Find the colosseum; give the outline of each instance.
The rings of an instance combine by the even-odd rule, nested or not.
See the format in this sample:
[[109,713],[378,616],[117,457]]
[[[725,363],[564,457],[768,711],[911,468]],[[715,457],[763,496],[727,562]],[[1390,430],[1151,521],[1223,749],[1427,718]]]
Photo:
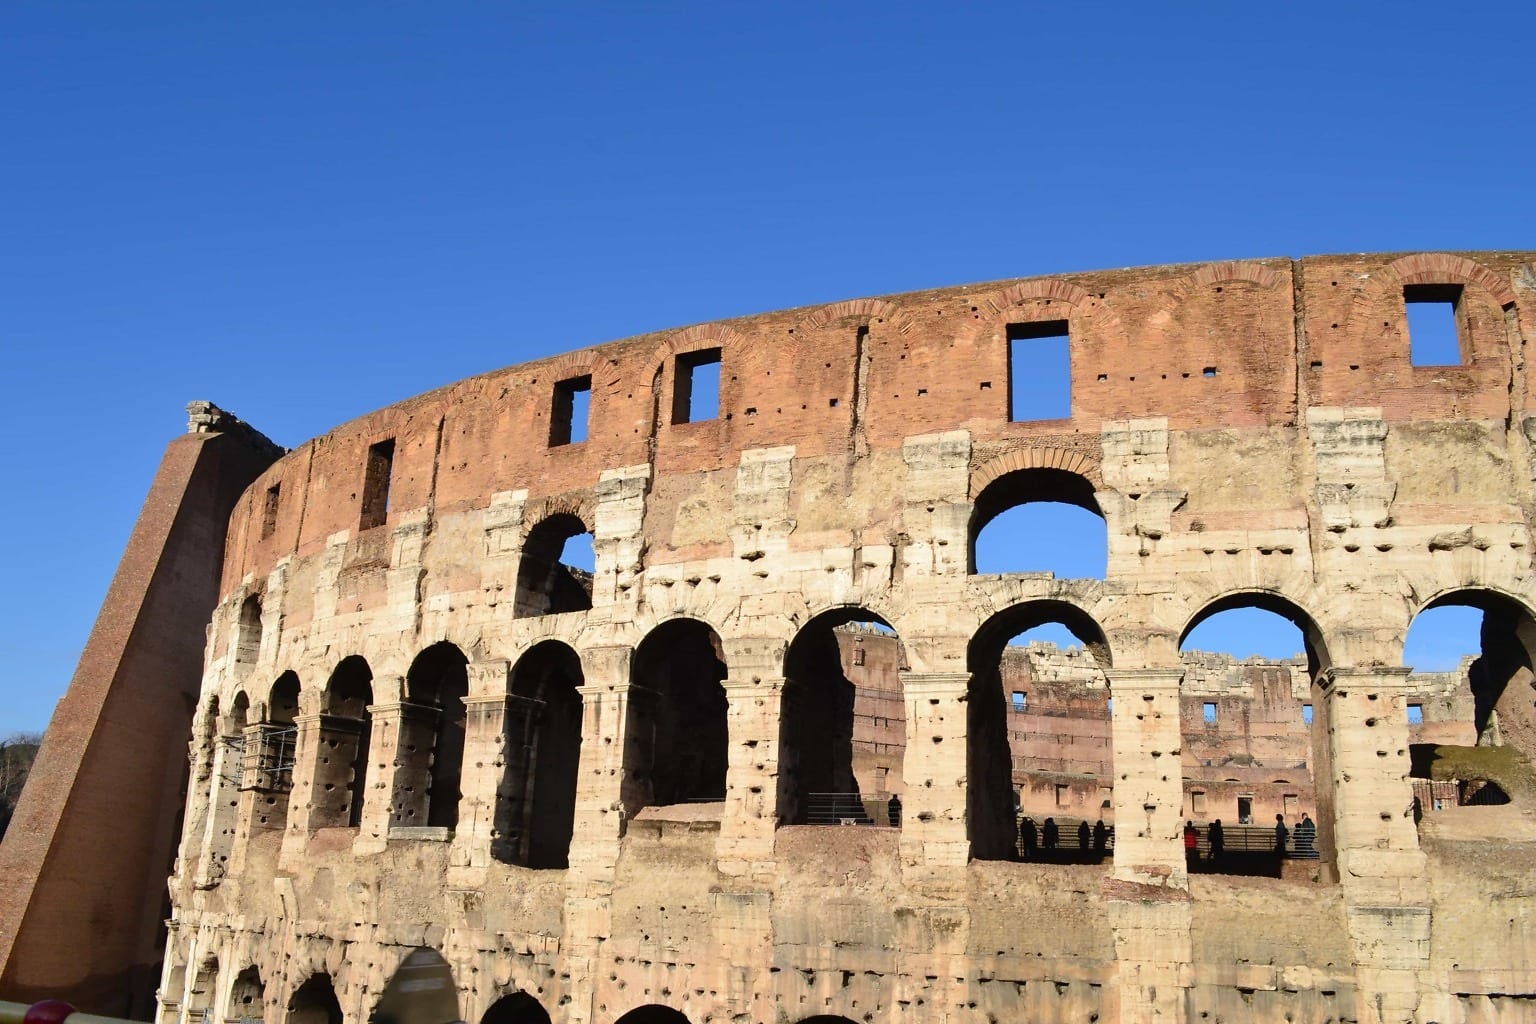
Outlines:
[[[1536,485],[1536,252],[1323,256],[1069,274],[834,303],[650,334],[482,375],[376,411],[286,453],[216,406],[194,404],[191,433],[171,445],[98,622],[0,858],[0,954],[9,991],[36,995],[106,978],[152,990],[157,1020],[335,1024],[393,1020],[379,1006],[398,968],[425,947],[451,976],[458,1018],[476,1024],[800,1024],[804,1022],[1536,1022],[1536,582],[1531,574]],[[1066,503],[1096,516],[1108,544],[1103,579],[977,570],[976,540],[1002,513],[1035,502]],[[1301,631],[1295,660],[1247,662],[1189,650],[1186,638],[1209,617],[1239,607],[1277,612]],[[1404,636],[1420,612],[1452,604],[1482,611],[1481,649],[1456,672],[1419,674],[1403,663]],[[1453,325],[1455,351],[1435,362],[1416,351],[1406,324],[1420,312]],[[60,948],[68,916],[125,936],[114,952]],[[1079,646],[1009,643],[1047,622],[1065,626]],[[168,897],[119,880],[172,865]],[[102,840],[102,815],[143,830],[143,844]],[[590,535],[590,572],[566,553]]]

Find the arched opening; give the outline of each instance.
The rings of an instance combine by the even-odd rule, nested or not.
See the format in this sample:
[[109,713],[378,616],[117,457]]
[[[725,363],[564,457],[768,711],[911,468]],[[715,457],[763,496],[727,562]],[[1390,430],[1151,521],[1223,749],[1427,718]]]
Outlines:
[[450,965],[436,949],[422,945],[410,951],[402,960],[382,992],[369,1017],[372,1024],[463,1024],[459,1006],[459,993]]
[[256,1024],[262,1020],[264,1013],[264,987],[258,969],[254,964],[242,970],[235,978],[232,985],[225,1015],[226,1020],[234,1020],[242,1024]]
[[581,518],[572,513],[560,513],[546,518],[529,531],[524,541],[519,567],[514,609],[515,617],[535,616],[591,609],[594,565],[591,532]]
[[253,829],[280,829],[285,827],[290,794],[292,789],[297,736],[295,721],[299,709],[300,681],[295,673],[286,670],[274,683],[269,693],[266,717],[257,730],[254,746],[247,740],[245,777],[248,787],[255,790]]
[[320,754],[316,769],[316,804],[311,823],[316,827],[339,826],[357,827],[361,824],[365,801],[372,725],[369,707],[373,702],[371,669],[364,658],[354,655],[342,660],[333,672],[323,695],[324,716],[320,730]]
[[188,993],[187,1008],[187,1019],[201,1024],[210,1017],[216,994],[219,970],[219,963],[216,957],[209,957],[200,966],[194,978],[192,987]]
[[816,616],[799,631],[786,652],[780,722],[778,814],[781,824],[871,824],[899,826],[905,734],[905,712],[899,672],[905,667],[905,655],[898,636],[882,618],[862,608],[841,608]]
[[1405,639],[1403,662],[1411,669],[1406,710],[1416,810],[1448,835],[1473,822],[1457,809],[1529,802],[1536,792],[1530,761],[1536,752],[1536,621],[1522,603],[1491,590],[1464,589],[1437,596],[1415,615]]
[[982,859],[1023,859],[1056,862],[1098,863],[1108,859],[1113,846],[1113,767],[1110,729],[1109,648],[1103,630],[1084,610],[1066,602],[1043,600],[1023,603],[999,612],[982,625],[968,647],[968,666],[971,676],[968,709],[968,811],[973,858]]
[[1312,859],[1331,847],[1331,798],[1326,769],[1326,723],[1320,709],[1314,714],[1314,679],[1329,662],[1319,628],[1307,613],[1283,597],[1266,591],[1231,594],[1204,607],[1184,629],[1180,649],[1184,673],[1180,698],[1186,861],[1190,872],[1280,877],[1285,859]]
[[616,1024],[689,1024],[688,1018],[680,1012],[671,1008],[655,1004],[651,1004],[633,1009],[619,1018]]
[[627,817],[632,818],[643,808],[688,803],[708,803],[724,801],[727,764],[727,698],[722,684],[727,672],[720,638],[708,625],[692,619],[674,619],[655,628],[639,645],[632,661],[623,797]]
[[534,997],[524,992],[517,992],[502,997],[490,1006],[480,1020],[480,1024],[551,1024],[551,1019],[548,1013]]
[[327,974],[319,973],[312,975],[295,990],[287,1005],[286,1024],[342,1024],[342,1014],[332,980]]
[[238,664],[246,666],[254,665],[259,658],[262,635],[262,603],[259,595],[252,594],[246,597],[241,606],[235,633],[235,660]]
[[969,526],[969,572],[1051,572],[1058,578],[1104,578],[1107,564],[1107,531],[1091,482],[1075,473],[1059,469],[1031,468],[1007,473],[988,484],[975,499]]
[[580,660],[575,651],[562,642],[551,640],[533,646],[514,666],[507,700],[505,762],[496,813],[496,832],[491,848],[497,859],[534,868],[566,868],[572,834],[581,741],[583,707],[578,688],[584,683]]
[[430,646],[416,657],[406,675],[406,698],[411,707],[402,721],[401,770],[409,774],[410,784],[402,787],[392,812],[392,824],[453,829],[457,824],[466,726],[467,658],[454,644],[444,641]]

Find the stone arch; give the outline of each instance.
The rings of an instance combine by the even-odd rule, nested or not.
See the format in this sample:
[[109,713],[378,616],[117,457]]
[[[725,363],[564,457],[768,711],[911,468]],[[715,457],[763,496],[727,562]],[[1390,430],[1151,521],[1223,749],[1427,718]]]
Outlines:
[[468,658],[458,646],[446,640],[432,644],[417,655],[405,677],[405,699],[409,706],[400,723],[401,736],[396,760],[399,764],[396,801],[391,813],[391,825],[454,828],[457,824],[467,714],[464,701],[468,691]]
[[[1014,809],[1014,761],[1008,726],[1009,708],[1004,696],[1003,659],[1009,640],[1021,633],[1049,622],[1062,624],[1081,640],[1101,674],[1113,664],[1106,633],[1098,621],[1083,608],[1064,600],[1038,599],[1020,602],[997,611],[978,626],[967,647],[967,668],[970,674],[967,705],[967,817],[973,856],[979,859],[1008,859],[1013,855],[1016,832]],[[1110,691],[1105,677],[1105,693]]]
[[689,1019],[679,1011],[659,1004],[648,1004],[632,1009],[618,1018],[614,1024],[690,1024]]
[[1100,461],[1089,452],[1048,445],[1031,444],[1001,453],[973,465],[970,472],[968,493],[973,501],[989,486],[1001,478],[1019,471],[1038,469],[1052,469],[1074,474],[1084,479],[1092,488],[1097,489],[1103,486]]
[[549,1014],[538,1000],[526,992],[514,992],[496,999],[480,1018],[479,1024],[552,1024]]
[[900,316],[901,309],[893,303],[882,299],[865,298],[842,301],[815,308],[805,315],[800,322],[813,329],[824,329],[847,317],[858,317],[876,321],[888,321],[899,335],[908,333],[914,327],[909,318]]
[[902,758],[905,748],[905,714],[899,674],[906,666],[900,639],[888,620],[860,606],[839,606],[812,617],[797,632],[786,648],[779,728],[778,821],[782,824],[836,824],[848,819],[885,824],[865,806],[865,797],[882,812],[889,798],[902,792]]
[[1325,634],[1317,619],[1290,596],[1277,590],[1253,587],[1230,590],[1208,599],[1188,617],[1178,634],[1178,646],[1182,646],[1192,630],[1210,617],[1225,611],[1249,607],[1271,612],[1291,622],[1301,631],[1304,640],[1310,679],[1315,680],[1332,665]]
[[1473,696],[1473,726],[1480,745],[1512,745],[1527,756],[1536,755],[1536,614],[1529,599],[1498,587],[1485,585],[1446,588],[1427,599],[1413,612],[1413,619],[1434,608],[1457,605],[1475,608],[1483,613],[1479,639],[1479,654],[1470,667],[1466,682]]
[[[975,493],[967,530],[967,570],[973,575],[977,570],[977,543],[984,530],[1003,513],[1032,504],[1051,503],[1079,508],[1099,519],[1104,531],[1104,550],[1107,562],[1108,526],[1097,499],[1094,483],[1087,477],[1071,470],[1046,466],[1027,466],[999,472]],[[994,469],[1001,469],[1001,465],[993,464]],[[1004,459],[1005,464],[1016,460]]]
[[529,647],[511,667],[505,717],[505,761],[497,797],[492,853],[496,859],[533,868],[565,868],[573,831],[577,781],[581,744],[583,702],[579,690],[584,681],[580,656],[563,640],[545,639]]
[[665,408],[670,412],[663,416],[663,391],[675,388],[674,367],[678,357],[715,348],[721,352],[722,374],[720,385],[719,406],[722,418],[728,406],[727,391],[728,382],[723,369],[727,353],[738,350],[748,343],[743,334],[729,325],[715,323],[697,325],[669,333],[653,351],[647,364],[651,367],[652,407],[651,428],[648,434],[653,443],[661,426],[673,422],[674,417],[671,413],[676,396],[669,392]]
[[1250,261],[1229,261],[1203,265],[1190,274],[1178,279],[1166,293],[1148,319],[1168,316],[1193,295],[1210,288],[1222,286],[1229,283],[1248,283],[1264,289],[1280,288],[1286,284],[1286,277],[1268,266]]
[[239,605],[234,634],[234,660],[238,670],[251,668],[258,661],[263,637],[262,604],[262,594],[253,592],[246,595]]
[[632,661],[621,795],[627,818],[632,818],[644,808],[675,804],[724,801],[728,744],[726,695],[722,684],[727,672],[720,634],[698,618],[674,617],[652,628],[636,647]]
[[1382,268],[1392,274],[1402,286],[1451,282],[1474,286],[1483,290],[1502,308],[1506,309],[1515,303],[1515,296],[1508,283],[1485,267],[1465,257],[1447,253],[1414,253],[1393,261]]
[[286,1007],[285,1024],[343,1024],[343,1017],[332,978],[328,973],[317,972],[308,976],[290,995]]
[[243,1023],[262,1020],[264,1012],[265,988],[258,966],[252,963],[243,968],[233,979],[226,1005],[224,1016],[226,1020],[235,1019]]
[[322,712],[319,734],[323,763],[316,763],[316,794],[329,793],[342,798],[338,801],[333,797],[325,801],[325,813],[316,815],[317,808],[312,809],[311,827],[337,826],[360,827],[366,798],[372,723],[370,708],[374,703],[372,684],[373,674],[366,660],[361,655],[351,655],[338,662],[328,679],[321,698]]
[[1094,326],[1115,341],[1123,342],[1127,337],[1125,329],[1118,315],[1105,300],[1081,287],[1060,279],[1047,278],[1020,281],[980,296],[976,304],[1002,319],[1012,308],[1038,300],[1063,303],[1071,309],[1066,316],[1046,319],[1072,319],[1076,317],[1090,319]]
[[514,601],[514,617],[525,617],[588,610],[592,607],[594,574],[565,564],[560,560],[566,544],[571,538],[592,533],[595,519],[591,507],[591,496],[587,493],[569,493],[548,498],[527,517],[519,563]]

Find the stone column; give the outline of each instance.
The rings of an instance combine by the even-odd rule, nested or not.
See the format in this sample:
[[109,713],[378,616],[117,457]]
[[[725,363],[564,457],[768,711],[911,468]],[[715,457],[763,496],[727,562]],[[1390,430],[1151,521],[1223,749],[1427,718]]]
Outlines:
[[579,891],[578,878],[606,891],[612,882],[619,842],[624,830],[623,790],[626,770],[624,752],[628,736],[629,667],[633,651],[628,647],[609,647],[581,651],[584,685],[578,688],[583,704],[582,741],[569,869],[573,881],[571,891]]
[[779,728],[785,678],[765,677],[746,680],[731,678],[724,681],[728,704],[729,760],[726,785],[726,799],[717,851],[720,869],[728,875],[773,873],[774,837],[778,826]]
[[1421,990],[1432,986],[1423,975],[1429,965],[1431,913],[1423,887],[1425,863],[1413,817],[1406,711],[1407,668],[1374,666],[1330,668],[1320,680],[1322,710],[1327,720],[1328,774],[1316,783],[1329,788],[1331,812],[1320,837],[1325,853],[1331,848],[1337,863],[1356,965],[1358,1019],[1374,1024],[1414,1021]]
[[[367,773],[366,792],[358,836],[354,843],[354,853],[376,852],[383,849],[387,840],[391,813],[391,795],[393,791],[395,754],[399,741],[399,702],[370,705],[368,711],[371,723],[368,762],[362,769]],[[375,678],[376,692],[390,692],[384,684],[389,682]],[[397,677],[394,681],[393,692],[400,693],[402,683]]]
[[227,872],[238,825],[241,798],[240,785],[240,748],[228,740],[220,733],[213,741],[210,776],[208,783],[208,805],[204,830],[197,848],[191,851],[196,858],[194,881],[195,887],[206,889],[217,885]]
[[507,751],[507,691],[510,663],[497,659],[469,665],[469,696],[465,697],[466,726],[460,782],[461,795],[450,863],[453,867],[484,869],[492,860],[492,847],[499,839],[498,817]]
[[906,746],[903,768],[906,795],[902,815],[901,856],[904,868],[964,867],[968,859],[970,846],[967,831],[967,699],[970,674],[902,672],[901,676],[906,714]]
[[1114,867],[1103,888],[1115,940],[1121,1024],[1136,1024],[1159,1019],[1182,1021],[1192,955],[1191,908],[1182,840],[1182,742],[1179,697],[1182,669],[1108,669],[1113,699],[1112,729],[1115,827]]
[[583,701],[582,742],[564,912],[566,927],[557,968],[566,976],[573,999],[563,1010],[569,1024],[588,1024],[596,1017],[593,999],[602,953],[601,938],[612,933],[611,893],[624,825],[625,744],[628,737],[629,676],[633,649],[625,645],[581,651],[584,685],[577,689]]

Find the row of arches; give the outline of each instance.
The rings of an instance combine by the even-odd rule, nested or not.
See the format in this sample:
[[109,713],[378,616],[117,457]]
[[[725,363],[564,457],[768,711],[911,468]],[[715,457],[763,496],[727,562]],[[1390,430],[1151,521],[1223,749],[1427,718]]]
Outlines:
[[[493,859],[534,868],[564,867],[573,834],[583,737],[585,671],[580,653],[560,640],[544,640],[528,650],[509,668],[504,694],[469,696],[469,658],[450,642],[437,643],[417,654],[404,678],[401,704],[392,721],[391,760],[370,764],[370,745],[383,733],[374,721],[372,672],[361,656],[339,662],[321,691],[316,726],[291,750],[285,776],[280,738],[295,730],[301,685],[292,671],[278,677],[255,723],[245,693],[236,694],[227,728],[243,733],[246,750],[241,786],[255,791],[250,827],[280,828],[286,823],[284,786],[304,780],[311,803],[304,827],[359,826],[371,801],[387,801],[387,827],[454,829],[459,823],[466,741],[476,715],[479,736],[497,736],[501,776],[495,787],[490,846]],[[897,826],[909,732],[901,682],[907,669],[904,647],[890,624],[866,608],[838,608],[817,615],[794,635],[785,652],[777,737],[779,752],[774,809],[778,825],[818,824],[831,818]],[[660,624],[643,638],[630,657],[620,795],[626,821],[653,807],[725,801],[729,760],[728,658],[719,634],[700,619],[676,618]],[[1009,644],[1054,625],[1080,644],[1102,687],[1106,755],[1113,661],[1106,633],[1086,611],[1065,600],[1020,602],[987,620],[968,642],[967,821],[976,857],[1008,856],[1019,810],[1022,767],[1011,713],[1024,710],[1003,675]],[[1512,682],[1530,679],[1536,627],[1526,608],[1492,591],[1461,591],[1442,596],[1431,606],[1468,605],[1483,610],[1480,662],[1472,678],[1480,736],[1498,707],[1503,707],[1503,736],[1532,750],[1536,724],[1530,699],[1503,699]],[[1243,609],[1270,612],[1293,624],[1313,680],[1331,664],[1323,633],[1303,609],[1277,594],[1233,594],[1209,604],[1185,629],[1186,640],[1214,616]],[[1112,760],[1107,756],[1083,784],[1088,795],[1113,787]]]
[[[437,951],[424,947],[408,953],[390,981],[376,999],[367,1019],[375,1024],[386,1024],[406,1019],[415,1024],[462,1024],[459,1007],[461,998],[450,966]],[[319,970],[303,978],[281,1004],[280,1024],[348,1024],[332,975]],[[259,968],[251,963],[234,975],[218,1019],[253,1024],[262,1022],[267,1014],[266,991]],[[219,959],[209,956],[199,967],[182,1008],[171,997],[162,1001],[162,1020],[174,1019],[181,1008],[186,1018],[200,1020],[210,1018],[218,1007],[217,993],[220,988]],[[527,991],[515,991],[500,996],[479,1016],[478,1024],[551,1024],[551,1016],[539,999]],[[634,1007],[614,1017],[614,1024],[689,1024],[689,1018],[676,1008],[654,1003]],[[799,1019],[798,1024],[854,1024],[848,1018],[832,1015],[815,1015]],[[180,997],[185,970],[173,969],[167,975],[167,994]]]

